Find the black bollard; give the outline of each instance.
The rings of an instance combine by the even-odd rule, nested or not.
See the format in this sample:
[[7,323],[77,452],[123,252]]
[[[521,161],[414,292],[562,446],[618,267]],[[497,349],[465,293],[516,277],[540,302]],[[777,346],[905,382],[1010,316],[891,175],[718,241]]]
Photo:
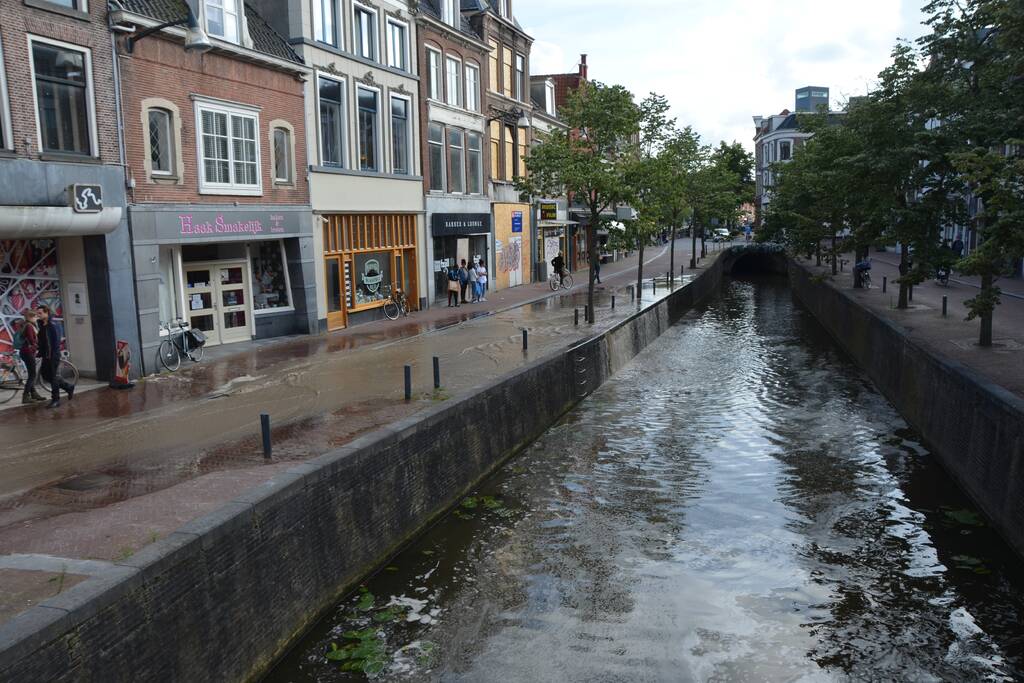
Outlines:
[[656,293],[657,286],[656,277],[652,278],[652,293]]
[[262,443],[264,458],[271,459],[272,452],[272,448],[270,424],[270,415],[265,413],[260,415],[261,430],[262,438]]
[[948,299],[947,295],[943,295],[942,300],[942,316],[945,317],[947,316],[947,311]]
[[578,326],[579,324],[579,310],[578,308],[574,308],[574,325]]
[[913,286],[912,284],[908,286],[908,301],[911,302],[913,301]]
[[404,365],[404,395],[406,401],[410,401],[412,397],[412,369],[410,365]]
[[882,293],[886,293],[887,289],[887,277],[883,275],[882,282]]
[[522,331],[522,347],[523,351],[528,351],[528,332],[525,328]]
[[668,286],[671,286],[672,282],[672,276],[671,271],[667,271],[666,274],[666,282]]
[[683,276],[684,274],[684,265],[681,264],[680,267],[680,276]]
[[433,356],[433,366],[434,388],[438,390],[441,386],[440,373],[440,368],[439,357]]
[[635,287],[631,285],[630,288],[631,302],[635,300],[636,292]]
[[616,299],[615,295],[612,295],[611,298],[611,309],[615,310]]

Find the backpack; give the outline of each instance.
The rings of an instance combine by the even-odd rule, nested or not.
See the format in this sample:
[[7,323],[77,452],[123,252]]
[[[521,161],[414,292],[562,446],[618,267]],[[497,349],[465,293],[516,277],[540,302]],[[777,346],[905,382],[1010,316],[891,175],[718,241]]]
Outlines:
[[14,350],[19,351],[25,348],[28,340],[24,333],[24,326],[21,326],[14,334],[12,342]]

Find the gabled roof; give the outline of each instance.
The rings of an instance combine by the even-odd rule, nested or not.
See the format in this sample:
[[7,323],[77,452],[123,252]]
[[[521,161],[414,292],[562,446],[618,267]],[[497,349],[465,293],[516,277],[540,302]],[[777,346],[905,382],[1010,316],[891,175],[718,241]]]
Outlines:
[[[439,0],[421,0],[419,7],[420,11],[434,19],[444,23],[441,14],[440,4]],[[482,37],[475,31],[472,25],[466,17],[460,14],[460,22],[459,31],[478,41],[482,41]],[[463,11],[466,3],[463,0]]]
[[[254,50],[276,58],[300,64],[305,63],[290,46],[285,38],[272,29],[266,21],[249,5],[245,3],[245,14]],[[119,4],[128,12],[148,17],[160,22],[172,21],[186,16],[187,8],[185,0],[117,0]]]

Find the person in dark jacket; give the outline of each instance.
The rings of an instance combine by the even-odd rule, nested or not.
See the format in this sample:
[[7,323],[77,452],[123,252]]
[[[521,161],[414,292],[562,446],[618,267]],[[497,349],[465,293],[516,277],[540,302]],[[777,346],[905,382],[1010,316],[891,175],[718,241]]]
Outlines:
[[459,296],[461,287],[460,280],[459,271],[453,262],[448,271],[448,307],[460,307]]
[[551,261],[553,271],[558,274],[560,279],[559,283],[561,284],[564,282],[565,272],[565,261],[561,252],[559,252]]
[[41,304],[37,309],[40,327],[38,339],[39,345],[38,355],[42,360],[40,371],[43,379],[51,384],[51,400],[47,407],[54,408],[60,406],[60,390],[66,391],[69,402],[73,397],[75,387],[67,382],[60,376],[59,369],[61,358],[61,346],[62,334],[57,324],[51,320],[51,313],[49,307]]
[[460,284],[461,302],[463,304],[469,303],[466,298],[466,294],[469,282],[469,273],[466,260],[462,258],[461,262],[461,266],[458,271]]
[[22,336],[23,342],[19,350],[19,354],[27,370],[27,374],[22,401],[23,405],[47,400],[39,395],[36,388],[37,372],[38,335],[36,324],[37,316],[36,310],[26,309],[23,313],[24,319],[18,333]]

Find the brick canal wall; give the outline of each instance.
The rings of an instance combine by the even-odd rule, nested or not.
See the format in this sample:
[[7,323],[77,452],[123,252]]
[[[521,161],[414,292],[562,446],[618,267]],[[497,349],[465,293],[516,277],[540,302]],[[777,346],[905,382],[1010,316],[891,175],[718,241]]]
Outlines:
[[910,339],[906,331],[845,295],[830,283],[815,280],[807,269],[790,261],[789,274],[793,293],[866,373],[881,392],[919,433],[940,462],[1018,553],[1024,557],[1024,401],[960,363],[937,356]]
[[529,444],[573,406],[684,315],[696,303],[718,290],[722,275],[721,263],[715,260],[694,281],[608,331],[556,355],[532,362],[501,380],[427,410],[296,467],[140,551],[105,574],[91,579],[23,613],[0,628],[0,681],[235,681],[256,679],[339,598],[448,509],[517,450]]

